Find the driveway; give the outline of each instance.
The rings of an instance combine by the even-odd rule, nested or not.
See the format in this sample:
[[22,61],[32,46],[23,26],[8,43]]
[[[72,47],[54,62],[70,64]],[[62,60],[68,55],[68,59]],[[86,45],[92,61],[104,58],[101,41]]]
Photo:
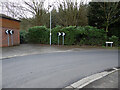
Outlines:
[[32,55],[20,56],[12,58],[4,59],[2,62],[2,67],[3,73],[2,71],[3,78],[2,76],[3,80],[2,84],[3,88],[64,88],[64,87],[69,85],[87,76],[104,70],[107,69],[118,66],[118,51],[116,50],[112,50],[96,49],[86,50],[88,49],[77,51],[77,50],[66,52],[48,53]]

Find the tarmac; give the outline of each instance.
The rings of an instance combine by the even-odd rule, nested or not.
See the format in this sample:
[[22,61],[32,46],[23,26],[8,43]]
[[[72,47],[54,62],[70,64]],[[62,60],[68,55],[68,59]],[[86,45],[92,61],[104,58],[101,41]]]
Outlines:
[[[62,49],[58,47],[54,47],[44,46],[39,47],[39,45],[33,45],[23,44],[23,45],[12,47],[6,47],[2,49],[2,58],[7,58],[9,55],[9,57],[12,56],[12,57],[25,55],[34,54],[49,53],[56,52],[56,51],[60,52],[60,51],[62,52],[66,50],[67,51],[74,49],[75,50],[75,48],[62,48]],[[96,89],[101,88],[105,88],[112,89],[110,88],[120,89],[120,77],[119,79],[120,74],[120,70],[116,71],[106,76],[91,83],[83,87],[84,89],[87,88],[91,88]],[[85,50],[81,48],[82,49],[79,49],[80,50]],[[77,49],[76,49],[77,51],[78,49]]]

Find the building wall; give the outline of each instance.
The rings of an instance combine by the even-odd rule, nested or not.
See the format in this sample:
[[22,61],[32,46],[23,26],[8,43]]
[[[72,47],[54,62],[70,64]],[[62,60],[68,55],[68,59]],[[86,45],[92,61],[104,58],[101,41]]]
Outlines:
[[[14,34],[10,35],[9,33],[9,45],[12,46],[11,36],[12,38],[13,36],[13,45],[19,45],[20,43],[20,36],[19,32],[20,26],[20,22],[12,20],[1,18],[0,18],[2,21],[2,28],[0,29],[0,33],[2,33],[2,45],[0,46],[5,47],[9,46],[8,45],[8,36],[5,32],[5,30],[8,30],[6,29],[10,30],[14,30]],[[1,35],[0,37],[1,39]],[[1,43],[1,42],[0,41],[0,43]]]
[[2,45],[2,19],[0,19],[0,48]]

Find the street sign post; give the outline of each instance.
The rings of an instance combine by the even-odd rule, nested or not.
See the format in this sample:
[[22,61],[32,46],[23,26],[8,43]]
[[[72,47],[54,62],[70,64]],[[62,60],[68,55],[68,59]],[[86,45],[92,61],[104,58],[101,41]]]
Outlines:
[[11,38],[11,42],[13,46],[13,35],[11,35],[15,32],[12,30],[10,30]]
[[9,42],[10,44],[9,37],[9,33],[11,36],[11,42],[13,46],[13,37],[14,31],[12,30],[5,30],[5,32],[8,36],[8,46],[10,46]]
[[63,40],[63,46],[64,44],[64,38],[65,34],[66,33],[62,32]]
[[59,44],[59,36],[62,34],[59,32],[57,33],[58,37],[58,46]]
[[5,32],[8,36],[8,47],[9,45],[9,30],[5,30]]

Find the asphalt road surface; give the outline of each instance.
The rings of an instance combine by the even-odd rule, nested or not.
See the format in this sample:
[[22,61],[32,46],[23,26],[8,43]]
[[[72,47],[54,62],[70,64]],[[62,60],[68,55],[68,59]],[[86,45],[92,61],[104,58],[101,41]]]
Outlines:
[[104,70],[107,69],[118,66],[118,51],[116,50],[109,50],[98,49],[94,50],[85,50],[79,51],[61,52],[45,54],[31,55],[19,57],[10,58],[8,59],[4,59],[2,62],[2,87],[5,88],[64,88],[64,87],[73,83],[87,76]]

